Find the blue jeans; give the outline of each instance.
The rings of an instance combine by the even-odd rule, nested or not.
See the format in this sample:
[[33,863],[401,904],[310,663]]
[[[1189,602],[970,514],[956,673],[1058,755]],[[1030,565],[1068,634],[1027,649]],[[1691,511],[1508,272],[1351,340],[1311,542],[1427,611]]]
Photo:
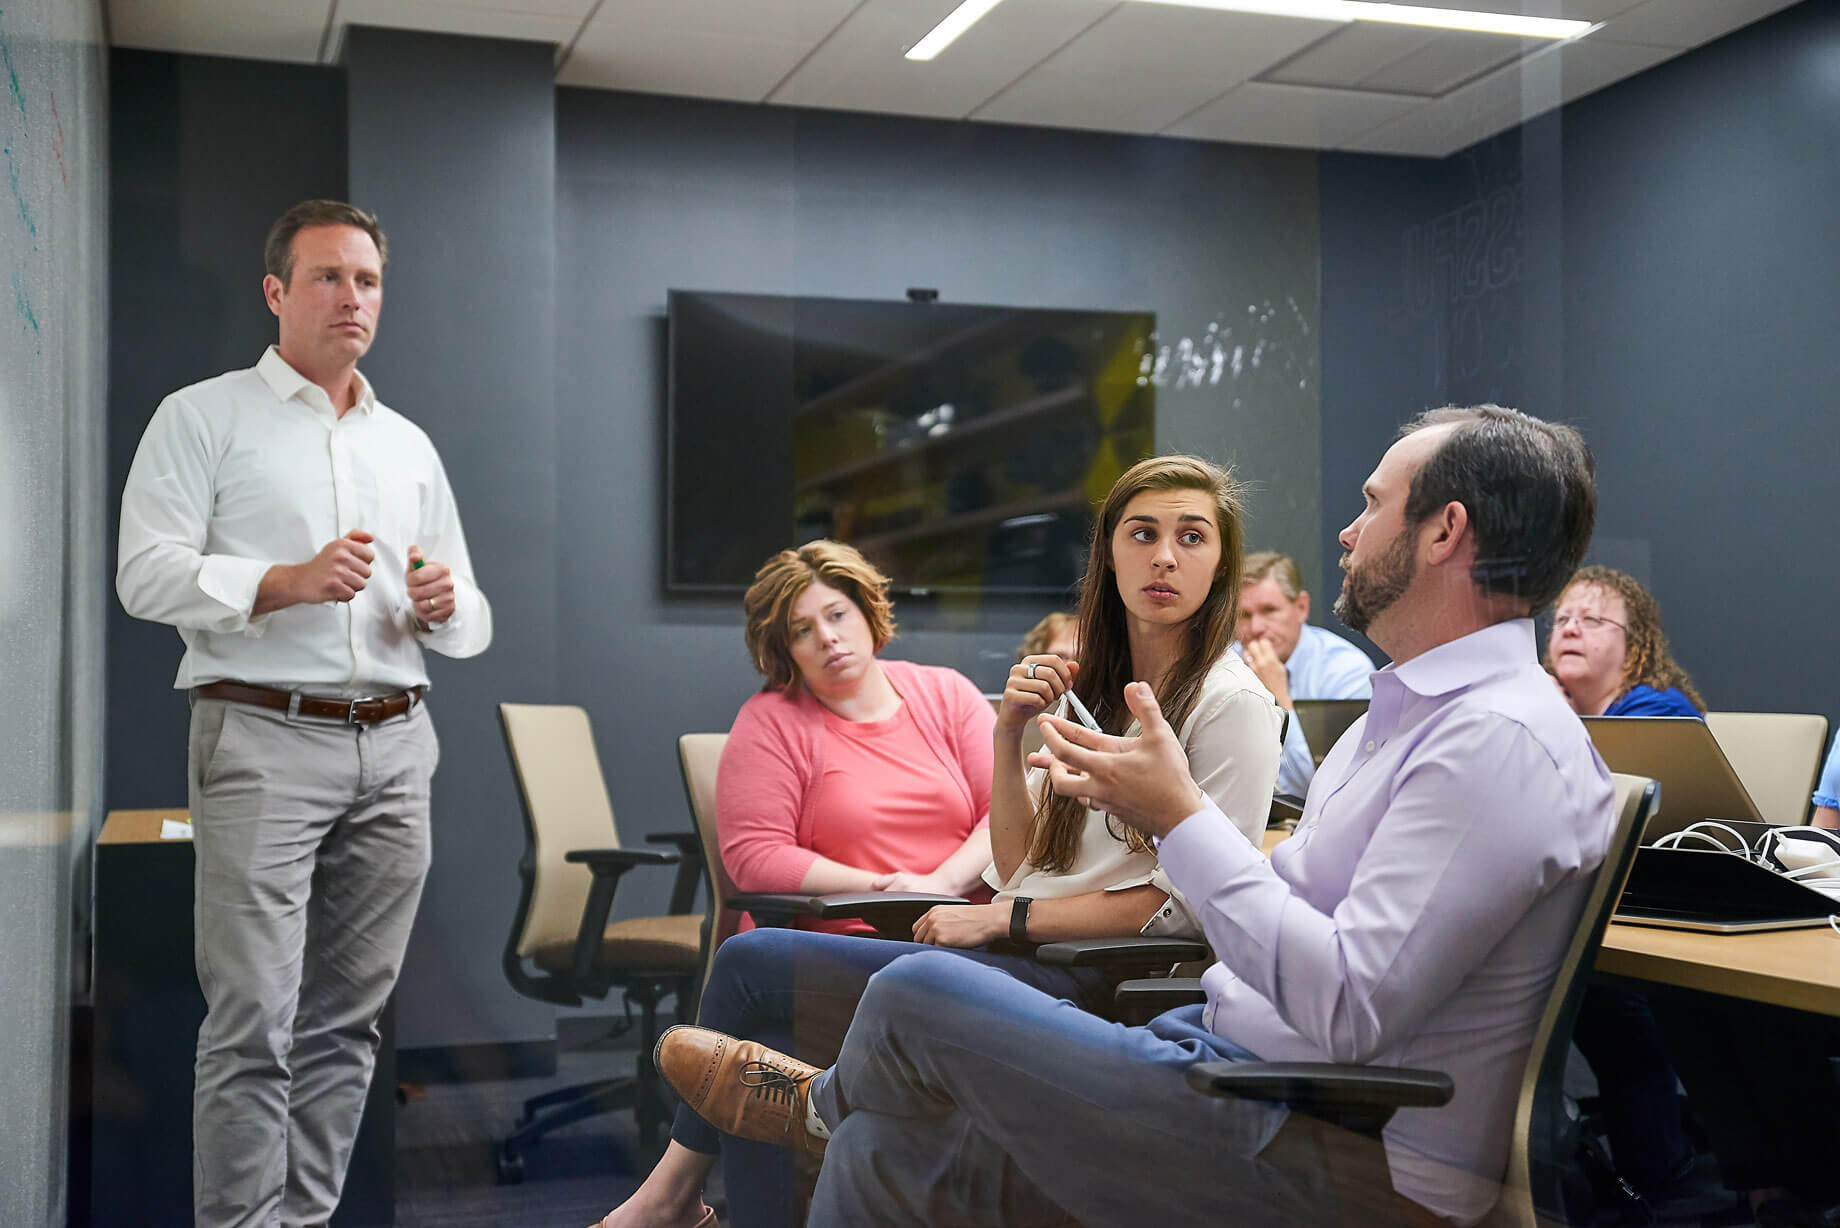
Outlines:
[[[985,972],[1049,998],[1096,1006],[1110,993],[1110,982],[1094,969],[1054,969],[1020,957],[799,930],[761,928],[738,934],[719,947],[700,1005],[698,1024],[761,1043],[819,1066],[833,1064],[871,977],[902,958],[924,953],[938,958],[948,970]],[[672,1128],[672,1139],[692,1151],[720,1155],[729,1203],[729,1223],[738,1228],[796,1225],[803,1219],[792,1152],[781,1147],[724,1136],[681,1103]]]
[[1205,1096],[1186,1086],[1185,1070],[1198,1061],[1255,1059],[1247,1050],[1201,1027],[1201,1006],[1178,1008],[1139,1028],[1105,1021],[999,972],[928,951],[900,960],[872,977],[835,1066],[812,1082],[813,1104],[833,1130],[808,1221],[814,1226],[1063,1225],[1071,1217],[1089,1228],[1111,1225],[1387,1224],[1399,1215],[1376,1145],[1275,1105]]

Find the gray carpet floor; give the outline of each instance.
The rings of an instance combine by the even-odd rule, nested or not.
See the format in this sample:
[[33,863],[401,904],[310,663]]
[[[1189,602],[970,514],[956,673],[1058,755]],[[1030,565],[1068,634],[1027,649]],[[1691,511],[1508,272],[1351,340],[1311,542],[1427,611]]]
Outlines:
[[[604,1045],[561,1053],[555,1077],[426,1086],[423,1095],[397,1110],[397,1228],[587,1228],[636,1188],[662,1151],[663,1140],[650,1150],[641,1149],[631,1111],[597,1116],[562,1128],[528,1149],[523,1184],[498,1185],[494,1160],[494,1139],[507,1134],[525,1099],[553,1089],[631,1072],[634,1050]],[[709,1197],[720,1198],[719,1171]]]

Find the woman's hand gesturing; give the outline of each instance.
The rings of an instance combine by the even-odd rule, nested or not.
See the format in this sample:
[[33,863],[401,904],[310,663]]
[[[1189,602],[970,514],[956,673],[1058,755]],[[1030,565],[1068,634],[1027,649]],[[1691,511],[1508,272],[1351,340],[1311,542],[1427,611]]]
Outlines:
[[1050,708],[1071,685],[1078,671],[1078,663],[1053,654],[1029,655],[1010,669],[996,721],[997,729],[1011,736],[1020,736],[1028,721]]

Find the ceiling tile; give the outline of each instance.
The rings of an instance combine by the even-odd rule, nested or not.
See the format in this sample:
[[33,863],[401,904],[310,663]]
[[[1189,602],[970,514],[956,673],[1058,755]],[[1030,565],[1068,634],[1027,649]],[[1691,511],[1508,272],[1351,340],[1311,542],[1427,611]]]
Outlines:
[[1435,31],[1419,49],[1378,69],[1357,83],[1369,90],[1438,96],[1521,57],[1551,45],[1545,40],[1526,40],[1472,33]]
[[863,0],[604,0],[588,28],[612,34],[631,35],[681,34],[803,44],[808,49],[833,32],[860,4]]
[[[336,44],[343,36],[343,29],[356,24],[504,39],[541,41],[563,46],[574,40],[591,0],[536,0],[557,10],[580,8],[583,12],[508,11],[507,7],[486,7],[433,0],[340,0],[336,16],[340,27],[328,58],[336,57]],[[519,9],[534,10],[536,5],[524,0]]]
[[1496,72],[1418,110],[1388,122],[1343,144],[1345,148],[1376,152],[1406,152],[1441,157],[1673,57],[1675,49],[1601,42],[1593,37],[1557,45]]
[[1508,13],[1528,16],[1601,21],[1641,4],[1644,0],[1411,0],[1414,4],[1429,7]]
[[1117,5],[1115,0],[1006,0],[935,59],[921,64],[903,59],[904,53],[956,6],[958,0],[868,0],[771,95],[774,103],[949,117],[965,116]]
[[1434,32],[1425,29],[1385,23],[1351,22],[1341,26],[1329,35],[1265,74],[1261,79],[1290,84],[1353,88],[1380,68],[1404,58],[1424,46]]
[[1336,29],[1335,23],[1143,4],[1124,4],[974,113],[976,119],[1133,132],[1156,132]]
[[1166,136],[1257,144],[1331,148],[1378,125],[1424,106],[1423,100],[1391,95],[1250,81],[1163,131]]
[[859,0],[605,0],[583,29],[574,46],[565,52],[558,71],[558,83],[745,101],[760,101],[857,7]]
[[1791,6],[1799,0],[1650,0],[1618,16],[1592,38],[1682,48],[1697,46]]
[[287,3],[258,4],[245,0],[109,0],[109,22],[112,45],[177,52],[296,62],[315,62],[326,30],[331,0],[291,0]]

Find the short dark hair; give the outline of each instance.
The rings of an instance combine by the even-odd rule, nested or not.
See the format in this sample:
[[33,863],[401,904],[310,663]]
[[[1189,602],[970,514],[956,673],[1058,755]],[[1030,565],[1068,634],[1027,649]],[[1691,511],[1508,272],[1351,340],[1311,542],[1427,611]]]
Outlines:
[[380,266],[387,263],[387,242],[375,216],[348,203],[333,200],[316,199],[300,202],[281,215],[270,228],[264,247],[265,272],[278,278],[284,286],[289,286],[294,265],[293,240],[300,230],[316,226],[351,226],[365,231],[373,241],[378,251]]
[[1596,501],[1593,458],[1581,435],[1574,429],[1492,404],[1464,408],[1448,407],[1428,411],[1401,428],[1401,437],[1429,428],[1451,425],[1455,427],[1413,478],[1405,509],[1406,524],[1413,527],[1452,501],[1465,506],[1477,547],[1471,576],[1484,592],[1527,600],[1531,613],[1539,613],[1558,597],[1585,554],[1594,528]]

